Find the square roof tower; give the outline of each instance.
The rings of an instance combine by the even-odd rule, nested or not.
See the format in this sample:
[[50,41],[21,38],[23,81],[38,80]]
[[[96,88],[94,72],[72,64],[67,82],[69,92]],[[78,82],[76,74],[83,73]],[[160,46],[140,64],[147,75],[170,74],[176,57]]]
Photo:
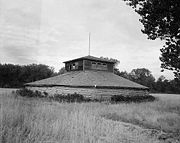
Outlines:
[[105,71],[112,72],[114,71],[114,67],[115,61],[110,60],[101,58],[94,57],[89,55],[90,56],[86,56],[82,57],[67,61],[63,62],[65,63],[65,67],[66,71],[79,71],[84,70],[82,71],[88,70],[101,71]]

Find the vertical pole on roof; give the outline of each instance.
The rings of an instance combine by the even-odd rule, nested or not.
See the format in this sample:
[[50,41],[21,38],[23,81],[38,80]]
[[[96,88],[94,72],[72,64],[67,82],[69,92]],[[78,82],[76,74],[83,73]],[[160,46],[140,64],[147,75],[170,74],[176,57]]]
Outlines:
[[85,63],[83,59],[83,72],[85,69]]
[[89,31],[89,57],[90,55],[90,39],[91,33]]

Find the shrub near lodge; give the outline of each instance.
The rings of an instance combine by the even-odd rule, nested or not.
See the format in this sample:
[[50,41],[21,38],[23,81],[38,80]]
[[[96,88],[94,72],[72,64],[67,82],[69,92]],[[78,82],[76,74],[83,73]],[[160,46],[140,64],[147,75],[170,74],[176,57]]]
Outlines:
[[[15,90],[17,91],[12,93],[18,96],[33,98],[42,98],[47,99],[51,101],[54,100],[54,101],[63,102],[100,102],[105,100],[100,99],[96,99],[85,97],[82,95],[76,93],[72,94],[62,95],[64,94],[56,94],[49,96],[48,97],[48,93],[44,92],[42,93],[39,91],[33,91],[26,88],[23,88],[19,90]],[[151,95],[141,96],[135,96],[137,95],[132,96],[128,95],[129,96],[119,95],[112,95],[109,101],[108,99],[109,104],[110,103],[114,103],[123,102],[127,103],[132,102],[143,102],[154,101],[156,99],[155,97]]]

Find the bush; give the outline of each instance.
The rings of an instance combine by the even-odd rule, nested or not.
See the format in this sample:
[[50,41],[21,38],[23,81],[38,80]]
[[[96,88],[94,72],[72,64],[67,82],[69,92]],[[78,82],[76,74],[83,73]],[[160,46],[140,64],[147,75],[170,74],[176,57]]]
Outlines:
[[26,88],[22,88],[22,89],[16,91],[16,94],[23,97],[43,97],[42,93],[39,91],[35,91],[35,92]]
[[[48,96],[48,93],[46,92],[41,93],[41,92],[36,90],[35,92],[31,90],[24,88],[21,89],[16,91],[16,95],[24,97],[35,97],[46,98],[60,102],[100,102],[100,100],[96,99],[86,98],[82,95],[76,93],[72,94],[62,95],[64,94],[54,94],[54,96]],[[154,101],[156,98],[154,96],[148,95],[144,96],[132,95],[124,96],[126,95],[115,95],[113,96],[112,96],[110,101],[114,103],[121,102],[127,102],[125,103],[134,102],[143,102]]]
[[76,93],[72,94],[62,95],[64,94],[56,94],[53,96],[48,96],[48,93],[46,92],[41,93],[41,92],[36,90],[35,92],[26,88],[22,88],[22,89],[16,91],[16,95],[24,97],[38,97],[43,98],[41,97],[45,98],[45,96],[48,100],[49,99],[61,102],[87,102],[91,101],[91,99],[87,99],[83,97],[85,96]]
[[156,98],[154,96],[150,95],[143,96],[133,95],[127,95],[129,96],[121,95],[115,95],[111,97],[111,101],[114,102],[127,102],[125,103],[134,102],[145,102],[154,101]]
[[44,97],[48,97],[48,93],[47,92],[43,92],[44,96]]
[[60,102],[64,101],[62,102],[81,102],[85,101],[85,100],[84,96],[76,93],[72,94],[68,94],[66,95],[58,94],[53,95],[55,96],[50,97],[50,98]]

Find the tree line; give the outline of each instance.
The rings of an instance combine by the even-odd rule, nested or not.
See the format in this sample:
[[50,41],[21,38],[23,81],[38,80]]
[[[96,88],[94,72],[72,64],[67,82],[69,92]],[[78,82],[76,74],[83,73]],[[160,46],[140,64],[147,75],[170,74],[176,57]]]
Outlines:
[[172,80],[168,80],[163,76],[161,76],[156,80],[149,70],[145,68],[140,68],[134,69],[129,73],[125,71],[119,71],[119,69],[115,68],[114,72],[118,75],[135,82],[145,86],[149,87],[150,91],[150,92],[157,93],[167,93],[180,94],[180,80],[177,78],[176,78]]
[[150,91],[150,92],[157,93],[169,93],[180,94],[180,79],[177,75],[173,80],[167,80],[164,76],[160,76],[156,81],[155,77],[152,75],[151,71],[145,68],[140,68],[134,69],[129,73],[126,71],[119,71],[119,69],[117,67],[120,62],[118,59],[109,58],[107,57],[102,57],[102,56],[99,58],[110,60],[115,62],[115,64],[114,73],[120,76],[135,82],[145,86],[149,87]]
[[54,69],[46,65],[40,64],[21,65],[6,64],[0,64],[0,87],[5,88],[15,88],[22,87],[25,83],[32,82],[38,80],[40,80],[46,78],[51,77],[55,74]]
[[[35,81],[65,73],[66,72],[64,67],[63,67],[58,71],[60,72],[55,72],[53,68],[46,65],[40,64],[21,65],[5,64],[0,64],[0,87],[5,88],[16,88],[23,87],[24,84],[27,83]],[[129,73],[125,71],[121,71],[120,72],[118,68],[115,68],[114,73],[125,78],[135,82],[141,84],[150,88],[150,92],[163,93],[180,93],[180,80],[176,79],[171,80],[167,80],[164,76],[161,76],[156,80],[149,70],[145,68],[140,68],[134,69]]]

